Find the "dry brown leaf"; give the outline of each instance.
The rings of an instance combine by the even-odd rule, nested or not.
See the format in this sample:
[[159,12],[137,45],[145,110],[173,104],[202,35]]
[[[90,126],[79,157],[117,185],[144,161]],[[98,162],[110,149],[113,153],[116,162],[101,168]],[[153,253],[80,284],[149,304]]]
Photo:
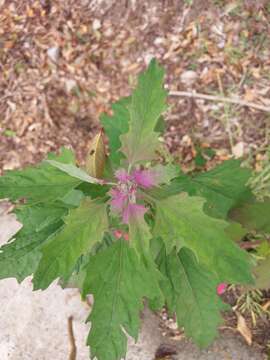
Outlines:
[[270,306],[270,300],[268,300],[263,306],[262,304],[262,309],[265,311],[267,311]]
[[246,341],[248,345],[251,345],[252,343],[252,335],[251,331],[248,326],[245,319],[240,313],[236,311],[237,321],[237,329],[238,331],[243,337]]
[[94,138],[90,146],[86,161],[86,169],[88,174],[92,176],[97,178],[101,178],[104,170],[106,157],[104,141],[103,140],[103,133],[101,130]]

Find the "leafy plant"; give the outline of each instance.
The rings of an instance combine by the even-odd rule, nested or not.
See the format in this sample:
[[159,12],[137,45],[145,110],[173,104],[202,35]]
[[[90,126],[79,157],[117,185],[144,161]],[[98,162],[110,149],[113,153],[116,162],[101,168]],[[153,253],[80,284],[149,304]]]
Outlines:
[[[14,277],[20,282],[26,277],[33,274],[34,290],[45,289],[57,278],[63,287],[71,283],[79,288],[84,299],[90,293],[94,298],[94,306],[88,319],[91,323],[91,330],[87,342],[91,350],[91,357],[100,360],[117,360],[124,357],[127,349],[127,333],[137,340],[140,321],[139,314],[146,299],[152,309],[160,309],[165,303],[171,313],[176,313],[179,326],[183,326],[188,336],[201,346],[208,346],[217,334],[217,327],[222,321],[220,311],[227,308],[215,291],[218,283],[250,284],[254,282],[252,267],[254,262],[248,252],[243,251],[234,240],[241,240],[247,231],[240,226],[257,227],[257,221],[249,219],[256,211],[257,203],[246,184],[251,176],[251,170],[241,167],[240,160],[229,160],[208,172],[188,176],[181,172],[181,168],[170,161],[160,163],[159,157],[162,152],[162,145],[159,140],[163,122],[161,115],[166,109],[166,92],[163,88],[164,70],[153,60],[147,70],[139,77],[138,84],[132,95],[113,104],[113,116],[103,115],[101,121],[109,144],[110,154],[106,156],[103,132],[94,139],[88,154],[85,169],[77,167],[73,152],[64,148],[58,156],[51,154],[41,164],[18,171],[8,172],[0,178],[0,198],[9,198],[16,203],[16,213],[23,226],[13,240],[2,246],[0,254],[0,278]],[[266,214],[260,213],[265,222],[260,218],[258,224],[268,231],[269,223]],[[261,202],[259,206],[269,206]]]

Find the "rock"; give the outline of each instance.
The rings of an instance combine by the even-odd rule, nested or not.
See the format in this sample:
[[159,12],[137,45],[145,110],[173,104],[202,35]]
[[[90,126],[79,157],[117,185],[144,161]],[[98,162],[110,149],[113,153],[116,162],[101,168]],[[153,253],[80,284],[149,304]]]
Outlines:
[[101,21],[98,19],[94,19],[93,23],[92,24],[92,29],[95,31],[99,30],[101,27]]
[[233,146],[232,151],[233,155],[237,158],[239,158],[243,156],[244,154],[244,142],[241,142],[237,143],[237,144]]
[[77,82],[75,80],[71,79],[65,79],[65,86],[68,93],[70,93],[72,90],[73,89],[77,86]]
[[187,86],[188,87],[192,86],[197,80],[198,79],[198,75],[195,71],[189,70],[184,72],[183,72],[180,77],[181,82]]
[[51,61],[55,62],[56,63],[58,62],[60,55],[60,48],[57,46],[53,46],[55,47],[52,47],[47,50],[47,54]]

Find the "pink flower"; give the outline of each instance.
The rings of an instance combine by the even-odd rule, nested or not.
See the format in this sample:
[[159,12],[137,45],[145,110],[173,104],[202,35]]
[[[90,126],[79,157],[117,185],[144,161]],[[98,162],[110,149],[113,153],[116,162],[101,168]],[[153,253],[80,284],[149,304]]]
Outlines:
[[220,283],[217,287],[217,294],[219,295],[223,295],[221,294],[225,293],[226,290],[228,285],[225,283]]
[[134,203],[129,203],[127,207],[125,209],[123,213],[123,222],[126,224],[128,224],[131,217],[136,217],[142,216],[142,218],[147,210],[143,205],[141,205]]
[[111,197],[111,209],[122,216],[122,222],[128,224],[130,217],[135,216],[143,216],[147,210],[143,205],[137,204],[138,195],[137,191],[139,187],[145,188],[149,188],[156,185],[156,175],[154,171],[148,170],[136,170],[131,173],[131,175],[124,169],[120,169],[114,174],[118,181],[117,185],[111,189],[110,193]]

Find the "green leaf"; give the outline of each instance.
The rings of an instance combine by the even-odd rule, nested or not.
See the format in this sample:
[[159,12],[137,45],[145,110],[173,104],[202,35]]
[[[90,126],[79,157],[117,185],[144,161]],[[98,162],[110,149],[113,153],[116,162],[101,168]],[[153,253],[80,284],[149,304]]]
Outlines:
[[233,209],[230,213],[230,218],[240,223],[249,230],[254,230],[261,231],[266,233],[270,233],[270,201],[266,201],[264,202],[244,203],[239,207]]
[[[50,202],[63,197],[79,184],[81,181],[68,175],[44,162],[34,167],[29,167],[22,170],[8,171],[5,175],[0,177],[0,198],[7,198],[14,200],[25,198],[27,199],[28,203],[37,202]],[[65,164],[65,161],[72,161],[73,157],[72,153],[68,150],[63,150],[60,156],[51,155],[48,157],[57,159],[57,162]]]
[[64,278],[71,273],[79,257],[90,252],[93,246],[97,243],[102,241],[103,235],[108,226],[108,223],[106,209],[106,204],[102,204],[90,199],[85,199],[77,209],[70,210],[69,215],[64,219],[65,225],[62,231],[58,234],[47,244],[42,249],[42,257],[37,270],[34,275],[33,284],[34,282],[34,289],[44,289],[48,287],[52,281],[59,277],[63,277]]
[[252,282],[252,278],[250,268],[250,262],[249,255],[243,251],[230,239],[225,230],[228,226],[227,222],[210,217],[204,213],[203,208],[205,201],[204,199],[197,197],[182,196],[178,195],[156,202],[156,222],[154,227],[153,236],[162,236],[168,253],[175,247],[179,249],[186,247],[190,248],[195,254],[200,264],[204,264],[209,270],[217,274],[220,282],[238,283],[248,283]]
[[238,203],[246,199],[251,197],[251,191],[247,188],[246,184],[251,175],[251,171],[249,169],[240,167],[240,160],[229,160],[211,170],[192,177],[183,174],[175,179],[167,186],[153,190],[149,193],[159,199],[175,195],[181,192],[186,192],[191,196],[197,196],[204,197],[207,201],[204,208],[207,214],[219,218],[226,218],[228,211]]
[[230,222],[225,230],[226,234],[235,242],[239,242],[247,235],[248,231],[248,230],[242,227],[241,224],[234,222]]
[[126,332],[137,340],[139,330],[140,320],[139,313],[143,306],[143,296],[152,299],[158,297],[161,292],[156,287],[156,278],[153,279],[153,272],[147,271],[143,263],[140,262],[134,250],[128,246],[127,242],[123,240],[119,240],[107,249],[90,258],[84,285],[83,295],[93,294],[94,298],[94,306],[88,320],[91,321],[91,330],[87,342],[90,346],[92,359],[96,357],[99,360],[118,360],[125,356],[127,344]]
[[163,84],[164,70],[153,60],[150,64],[146,72],[139,76],[138,84],[132,95],[131,104],[128,106],[130,114],[129,131],[120,137],[122,143],[121,152],[125,154],[130,164],[134,164],[138,162],[153,160],[156,156],[156,151],[159,146],[158,134],[155,130],[158,120],[162,112],[166,111],[166,106],[165,102],[166,98],[166,92],[163,88]]
[[267,258],[259,262],[259,264],[255,267],[254,272],[255,278],[255,282],[254,287],[258,289],[263,289],[268,290],[270,287],[270,256],[267,257]]
[[130,116],[128,106],[132,100],[129,96],[128,98],[124,98],[117,102],[112,105],[113,116],[109,116],[106,114],[102,114],[101,119],[101,123],[105,130],[105,132],[109,140],[110,156],[111,163],[116,167],[120,165],[120,160],[124,158],[123,154],[119,151],[121,147],[120,136],[128,131],[129,125],[128,126]]
[[60,162],[58,162],[54,160],[47,160],[46,162],[50,164],[51,166],[55,167],[60,170],[74,178],[79,179],[79,180],[91,183],[98,183],[99,181],[98,179],[93,177],[89,175],[83,170],[76,166],[72,164],[64,164]]
[[57,204],[47,205],[43,204],[30,207],[28,206],[23,207],[16,212],[18,220],[23,223],[23,227],[16,235],[14,240],[4,245],[0,248],[0,278],[15,277],[20,282],[33,273],[36,269],[41,256],[41,246],[51,238],[60,229],[63,224],[62,217],[66,214],[67,210],[66,208],[55,205]]
[[131,246],[132,246],[136,249],[137,253],[142,255],[148,252],[150,244],[150,241],[152,237],[149,227],[145,221],[143,215],[134,213],[129,219],[129,235]]
[[193,253],[185,247],[177,254],[175,248],[167,257],[163,255],[163,260],[161,264],[161,270],[166,279],[161,286],[164,292],[170,312],[176,312],[177,320],[179,327],[183,327],[187,336],[192,338],[199,346],[204,347],[210,344],[217,335],[217,327],[223,322],[219,311],[227,308],[216,294],[216,287],[218,283],[217,279],[214,274],[210,272],[198,263]]
[[107,192],[109,191],[110,187],[106,185],[93,184],[87,183],[83,182],[85,183],[81,183],[77,188],[80,192],[81,190],[85,196],[89,196],[90,197],[93,199],[98,198],[103,198],[105,197]]
[[68,193],[61,199],[60,200],[62,203],[69,207],[78,207],[84,197],[84,193],[82,191],[75,189],[73,189]]

